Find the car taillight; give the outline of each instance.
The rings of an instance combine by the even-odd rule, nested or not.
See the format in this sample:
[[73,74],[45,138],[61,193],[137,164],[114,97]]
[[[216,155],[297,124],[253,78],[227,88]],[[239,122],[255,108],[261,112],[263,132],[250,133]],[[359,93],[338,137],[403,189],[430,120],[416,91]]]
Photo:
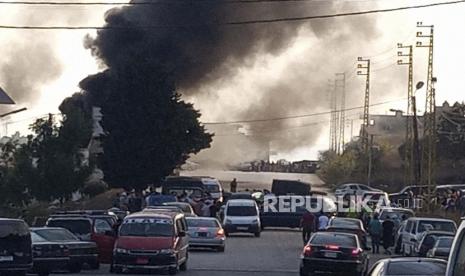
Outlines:
[[361,252],[361,250],[357,248],[355,249],[354,249],[351,251],[351,255],[354,256],[358,256]]
[[219,229],[217,232],[217,237],[224,237],[224,230],[223,229]]
[[303,256],[308,257],[310,257],[312,253],[312,249],[310,245],[306,245],[303,250]]
[[324,248],[331,250],[339,250],[340,247],[336,245],[328,245]]

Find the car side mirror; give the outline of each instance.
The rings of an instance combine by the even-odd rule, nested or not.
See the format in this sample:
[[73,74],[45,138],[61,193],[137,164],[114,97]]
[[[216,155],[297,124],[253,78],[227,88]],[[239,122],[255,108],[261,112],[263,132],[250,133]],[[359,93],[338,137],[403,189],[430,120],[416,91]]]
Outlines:
[[184,231],[180,231],[178,234],[179,237],[185,237],[186,236],[186,232]]

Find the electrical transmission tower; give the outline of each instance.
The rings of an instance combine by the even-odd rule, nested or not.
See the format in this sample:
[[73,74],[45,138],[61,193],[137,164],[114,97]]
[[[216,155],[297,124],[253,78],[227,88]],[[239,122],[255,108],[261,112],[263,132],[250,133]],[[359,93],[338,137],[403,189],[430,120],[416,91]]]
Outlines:
[[417,38],[425,38],[429,40],[427,45],[419,41],[415,44],[418,47],[428,48],[429,51],[428,60],[427,89],[426,96],[426,106],[424,116],[424,128],[422,154],[422,171],[421,176],[423,184],[428,186],[428,194],[427,198],[428,202],[427,206],[429,209],[433,190],[435,185],[436,142],[437,138],[436,131],[437,131],[436,120],[436,114],[435,91],[434,84],[437,80],[433,75],[433,61],[434,29],[434,25],[424,25],[420,22],[416,24],[418,28],[426,28],[430,29],[430,34],[423,34],[421,31],[417,32]]
[[369,146],[368,131],[369,121],[370,88],[370,59],[363,59],[362,57],[358,57],[358,62],[360,62],[357,67],[358,68],[357,75],[366,76],[366,83],[364,99],[364,103],[363,120],[361,134],[362,144],[364,149],[367,154]]
[[345,120],[346,122],[345,111],[346,92],[345,85],[346,77],[345,73],[336,73],[336,92],[339,88],[341,92],[340,112],[339,115],[339,131],[338,136],[339,139],[337,151],[338,154],[342,154],[344,150],[345,140]]
[[[405,159],[404,166],[404,186],[418,185],[418,179],[415,178],[416,174],[414,173],[415,165],[418,160],[415,160],[414,151],[413,146],[414,148],[413,119],[412,109],[413,91],[413,46],[411,45],[405,46],[400,43],[398,45],[399,51],[397,56],[401,58],[398,61],[398,65],[408,65],[408,100],[406,116],[406,127],[405,146],[404,155]],[[407,49],[408,53],[404,53],[401,49]],[[404,58],[408,58],[408,61],[405,61]]]

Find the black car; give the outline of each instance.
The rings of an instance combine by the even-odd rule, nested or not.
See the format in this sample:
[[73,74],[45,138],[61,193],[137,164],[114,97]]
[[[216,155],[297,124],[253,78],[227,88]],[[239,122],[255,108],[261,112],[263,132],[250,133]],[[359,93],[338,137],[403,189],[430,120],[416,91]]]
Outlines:
[[67,246],[61,243],[57,242],[50,242],[33,232],[31,233],[32,241],[33,263],[33,267],[31,272],[40,276],[48,276],[51,272],[65,269],[70,259],[69,254],[69,250]]
[[343,218],[335,217],[330,220],[326,229],[327,232],[342,232],[356,234],[364,249],[368,249],[367,238],[368,235],[364,227],[363,223],[360,219],[350,218]]
[[441,276],[445,275],[447,265],[446,261],[438,259],[419,258],[411,257],[406,258],[395,258],[383,259],[375,263],[368,274],[370,276],[383,276],[400,275],[423,276]]
[[79,273],[81,270],[84,264],[86,264],[92,268],[98,268],[99,266],[97,245],[93,242],[84,241],[80,241],[77,237],[68,230],[63,228],[53,227],[44,227],[42,228],[32,228],[32,232],[44,239],[51,242],[57,242],[63,244],[67,246],[69,250],[69,255],[70,259],[66,267],[67,270],[73,273]]
[[29,229],[26,223],[22,220],[0,218],[0,275],[7,271],[8,271],[10,275],[21,276],[25,275],[27,271],[31,270],[33,262],[32,259],[31,237]]
[[454,237],[440,237],[438,238],[437,238],[436,242],[432,248],[427,252],[426,256],[430,258],[439,258],[447,260],[449,256],[451,249],[453,243]]
[[308,243],[304,248],[301,256],[300,275],[305,276],[312,275],[316,272],[333,273],[337,273],[345,275],[364,275],[368,269],[368,256],[362,248],[357,235],[346,233],[324,232],[317,232],[312,235]]

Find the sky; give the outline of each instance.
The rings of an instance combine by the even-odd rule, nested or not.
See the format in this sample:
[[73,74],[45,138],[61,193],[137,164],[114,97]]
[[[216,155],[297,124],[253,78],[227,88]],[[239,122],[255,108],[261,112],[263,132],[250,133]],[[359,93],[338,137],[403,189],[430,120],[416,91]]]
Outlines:
[[[254,105],[271,97],[278,98],[276,102],[282,104],[286,111],[276,115],[296,115],[327,111],[329,107],[326,85],[329,79],[334,79],[334,73],[347,72],[347,108],[363,105],[364,77],[355,75],[357,56],[369,57],[372,61],[371,103],[390,102],[370,108],[372,113],[389,114],[389,108],[406,110],[407,67],[397,65],[397,43],[415,44],[416,23],[435,24],[434,73],[438,80],[436,85],[437,103],[463,101],[465,88],[463,77],[465,70],[465,36],[462,28],[465,24],[465,4],[455,5],[379,14],[358,16],[350,19],[327,19],[315,23],[313,28],[302,28],[283,50],[274,54],[264,53],[256,55],[246,64],[239,64],[235,72],[201,88],[206,92],[195,94],[190,93],[185,98],[193,103],[203,113],[202,122],[208,122],[263,118],[263,113],[253,114]],[[27,127],[33,119],[48,113],[57,113],[61,101],[79,90],[78,85],[80,79],[104,69],[84,46],[85,35],[96,36],[94,31],[59,30],[49,31],[0,29],[1,34],[0,85],[19,103],[14,108],[28,107],[27,111],[5,118],[0,123],[0,135],[11,135],[16,131],[27,132]],[[277,154],[272,158],[294,160],[317,158],[319,151],[328,149],[329,117],[325,115],[287,121],[284,128],[273,133],[271,147]],[[104,14],[111,6],[76,7],[0,5],[0,25],[30,25],[99,26],[104,24]],[[440,1],[372,0],[315,0],[313,4],[318,8],[318,14],[430,3]],[[426,80],[427,49],[415,48],[415,82]],[[353,134],[358,134],[360,110],[346,112],[348,119],[353,120]],[[424,110],[425,89],[418,91],[419,110]],[[286,148],[282,140],[298,139],[305,140]],[[350,139],[351,128],[348,121],[346,128],[346,140]],[[322,30],[314,26],[327,22],[330,27]],[[297,93],[287,93],[286,89],[300,93],[298,98],[293,98]],[[291,105],[293,101],[304,101],[303,105]],[[266,117],[276,117],[271,109]]]

